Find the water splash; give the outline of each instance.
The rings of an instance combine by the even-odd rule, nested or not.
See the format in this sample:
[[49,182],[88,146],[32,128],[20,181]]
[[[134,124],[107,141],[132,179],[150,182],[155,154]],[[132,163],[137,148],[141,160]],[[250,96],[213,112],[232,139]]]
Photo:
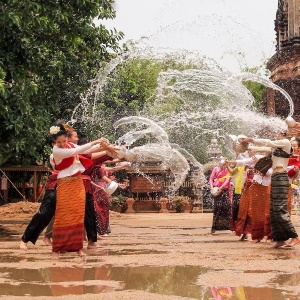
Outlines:
[[[105,117],[97,107],[104,101],[103,92],[109,78],[117,66],[131,59],[143,57],[160,61],[176,59],[185,67],[190,62],[190,68],[183,70],[168,70],[160,73],[156,93],[145,105],[144,110],[140,112],[142,116],[132,116],[120,119],[114,125],[115,129],[126,127],[127,132],[117,139],[117,143],[125,142],[126,146],[131,146],[137,141],[148,135],[154,137],[160,144],[149,144],[131,149],[134,159],[140,162],[144,159],[156,158],[162,161],[162,168],[169,167],[176,178],[171,188],[173,190],[179,187],[187,175],[189,168],[187,161],[189,154],[196,158],[192,164],[201,170],[201,164],[196,161],[206,162],[208,158],[206,150],[212,136],[216,133],[219,143],[223,144],[224,155],[230,155],[230,150],[226,146],[226,137],[228,133],[237,135],[242,133],[250,136],[272,138],[275,131],[286,129],[286,124],[279,118],[266,116],[251,109],[254,99],[249,90],[242,84],[242,80],[253,80],[279,90],[280,88],[263,78],[252,74],[240,74],[236,75],[224,70],[211,60],[196,56],[192,53],[161,53],[155,49],[144,49],[136,47],[110,61],[99,73],[98,77],[91,81],[91,86],[89,92],[83,96],[81,104],[76,107],[72,116],[73,123],[79,120],[94,130],[94,124],[101,124],[100,132],[105,132],[104,127],[112,124],[105,124]],[[203,182],[201,175],[195,182]],[[290,102],[290,114],[293,109],[292,102]],[[134,129],[128,130],[129,127],[136,125]],[[168,143],[176,143],[178,147],[173,144]],[[286,93],[282,93],[287,97]]]
[[164,143],[168,143],[169,139],[167,134],[163,128],[161,127],[156,123],[154,121],[144,117],[136,116],[132,116],[128,117],[125,117],[117,121],[112,125],[116,129],[123,125],[127,125],[135,123],[139,125],[144,125],[149,126],[145,129],[140,131],[133,130],[128,132],[117,140],[117,143],[122,141],[126,142],[126,145],[129,146],[133,144],[136,141],[148,133],[151,133],[159,142]]
[[246,73],[243,73],[233,76],[239,78],[242,80],[247,81],[251,81],[258,82],[268,87],[278,91],[281,93],[282,93],[289,103],[290,111],[288,115],[289,116],[293,116],[294,112],[294,104],[292,99],[290,95],[283,89],[277,85],[273,83],[269,80],[261,76],[256,75],[258,74]]
[[156,160],[161,161],[161,170],[170,170],[174,178],[173,182],[171,184],[168,188],[168,193],[173,195],[175,191],[179,189],[179,188],[185,180],[188,174],[190,167],[186,159],[180,152],[173,148],[168,144],[146,144],[146,145],[135,147],[129,150],[136,156],[134,162],[141,164],[146,161]]

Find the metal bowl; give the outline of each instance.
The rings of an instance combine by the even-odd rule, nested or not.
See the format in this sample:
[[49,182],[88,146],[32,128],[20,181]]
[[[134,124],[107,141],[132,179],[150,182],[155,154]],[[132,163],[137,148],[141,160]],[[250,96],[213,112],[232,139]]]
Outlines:
[[112,195],[116,190],[118,187],[118,183],[114,181],[109,182],[107,185],[106,185],[104,189],[105,191],[108,195]]

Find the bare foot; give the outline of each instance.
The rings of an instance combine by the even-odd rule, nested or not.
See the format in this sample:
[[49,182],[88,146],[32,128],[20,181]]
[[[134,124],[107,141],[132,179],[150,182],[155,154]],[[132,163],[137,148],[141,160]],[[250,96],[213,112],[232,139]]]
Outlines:
[[81,250],[77,251],[77,252],[80,257],[84,257],[87,255],[83,252],[82,248]]
[[59,254],[61,253],[57,252],[52,252],[52,259],[54,260],[58,260],[59,258]]
[[287,244],[289,247],[292,247],[295,246],[298,242],[299,244],[300,240],[297,236],[297,238],[292,238],[290,242]]
[[286,245],[286,242],[282,241],[279,241],[275,242],[275,243],[273,247],[274,248],[278,248],[282,246]]
[[241,238],[240,237],[240,241],[244,241],[248,240],[248,235],[247,234],[243,234]]
[[263,243],[267,243],[268,239],[268,236],[264,236],[262,240],[259,242]]
[[21,239],[19,247],[22,251],[23,250],[27,251],[28,249],[26,242],[25,244]]
[[97,246],[98,245],[94,242],[90,241],[88,241],[88,244],[87,249],[95,249]]
[[43,240],[46,245],[48,246],[52,246],[52,242],[51,239],[46,236],[44,236]]
[[259,243],[261,241],[257,239],[255,240],[250,241],[253,243]]

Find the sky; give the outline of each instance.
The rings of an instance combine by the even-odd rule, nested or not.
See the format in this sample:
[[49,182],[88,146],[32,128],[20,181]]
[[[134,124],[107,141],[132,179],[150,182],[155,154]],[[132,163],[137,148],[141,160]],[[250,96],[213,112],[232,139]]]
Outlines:
[[101,21],[107,28],[115,28],[125,33],[124,42],[131,40],[137,41],[144,36],[148,37],[147,42],[151,47],[170,50],[179,49],[184,49],[198,52],[217,61],[220,65],[231,71],[235,71],[242,68],[257,66],[272,56],[275,50],[275,40],[274,21],[276,16],[277,0],[116,0],[116,16],[115,20]]

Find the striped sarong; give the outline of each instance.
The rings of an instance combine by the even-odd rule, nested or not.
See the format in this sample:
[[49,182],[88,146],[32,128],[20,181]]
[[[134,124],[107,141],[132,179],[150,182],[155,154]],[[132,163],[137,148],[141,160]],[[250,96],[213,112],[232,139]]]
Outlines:
[[76,177],[69,177],[58,179],[57,186],[57,198],[55,216],[52,235],[53,237],[53,252],[69,252],[78,251],[83,248],[84,225],[85,205],[85,189],[80,175]]
[[246,182],[242,191],[239,207],[238,218],[235,228],[236,235],[240,236],[240,235],[244,234],[248,234],[251,233],[251,187],[252,183],[250,182]]
[[288,194],[288,211],[291,216],[292,206],[292,190],[291,185],[289,185]]
[[230,228],[231,207],[228,190],[224,189],[225,190],[222,190],[221,194],[215,197],[214,198],[213,218],[212,231],[213,232],[216,230],[229,230]]
[[252,227],[252,239],[255,240],[262,240],[265,235],[269,235],[269,233],[265,234],[265,224],[266,220],[269,223],[266,219],[266,209],[267,205],[269,208],[268,202],[270,202],[270,196],[268,192],[268,186],[264,186],[258,183],[254,182],[251,187],[251,202],[252,206],[251,209],[252,215],[251,213]]
[[269,184],[267,192],[268,196],[268,201],[266,202],[265,213],[264,231],[264,235],[269,237],[268,238],[268,239],[272,239],[272,233],[270,219],[270,188],[271,186]]
[[288,176],[286,171],[282,173],[273,173],[271,179],[271,187],[270,210],[270,216],[271,224],[273,239],[275,241],[285,241],[291,238],[295,238],[298,236],[294,227],[291,221],[290,214],[288,211],[288,197],[289,181]]

